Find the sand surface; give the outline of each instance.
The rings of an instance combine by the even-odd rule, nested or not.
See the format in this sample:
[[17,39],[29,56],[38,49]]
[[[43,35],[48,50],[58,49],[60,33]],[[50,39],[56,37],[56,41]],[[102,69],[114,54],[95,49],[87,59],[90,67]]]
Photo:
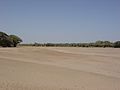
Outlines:
[[0,48],[0,90],[120,90],[120,49],[108,48],[77,48],[57,47],[59,48],[51,47],[21,47],[17,48]]

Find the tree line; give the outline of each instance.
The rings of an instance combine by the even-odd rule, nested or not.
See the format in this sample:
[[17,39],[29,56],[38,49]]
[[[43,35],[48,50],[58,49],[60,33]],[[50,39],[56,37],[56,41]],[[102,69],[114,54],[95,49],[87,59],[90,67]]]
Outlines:
[[[33,44],[20,44],[20,46],[34,46],[49,47],[104,47],[102,48],[109,47],[120,48],[120,41],[113,42],[107,41],[100,41],[100,40],[95,42],[89,43],[36,43],[36,42]],[[3,47],[15,47],[20,43],[22,42],[22,39],[19,37],[15,35],[9,35],[3,32],[0,32],[0,46]]]
[[16,47],[18,43],[19,44],[21,41],[22,43],[22,39],[15,35],[9,35],[3,32],[0,32],[0,46],[3,47]]
[[113,42],[107,41],[95,41],[97,42],[89,43],[41,43],[27,44],[21,44],[21,46],[34,46],[47,47],[103,47],[103,48],[107,47],[120,48],[120,41]]

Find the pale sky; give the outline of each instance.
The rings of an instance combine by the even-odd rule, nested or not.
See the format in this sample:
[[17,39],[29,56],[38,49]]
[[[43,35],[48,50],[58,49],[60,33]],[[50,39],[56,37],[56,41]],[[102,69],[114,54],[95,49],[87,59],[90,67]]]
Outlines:
[[47,42],[76,42],[90,42],[100,40],[106,40],[115,41],[120,40],[120,0],[0,0],[0,30],[9,34],[15,34],[19,36],[23,39],[24,43],[31,43],[38,42],[42,43]]

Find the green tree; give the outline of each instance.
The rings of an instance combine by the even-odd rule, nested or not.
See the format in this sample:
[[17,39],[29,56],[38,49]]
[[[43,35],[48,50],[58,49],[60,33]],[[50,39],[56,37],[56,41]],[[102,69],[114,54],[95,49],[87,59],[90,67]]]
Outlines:
[[12,42],[13,42],[13,46],[16,47],[18,43],[19,44],[21,41],[22,43],[22,39],[15,35],[11,35],[9,36]]
[[109,41],[104,41],[103,43],[103,47],[112,47],[112,43]]
[[120,41],[117,41],[112,45],[116,48],[120,48]]
[[7,33],[1,32],[0,33],[0,46],[5,47],[11,47],[12,45],[12,41],[9,36],[10,35],[5,34]]
[[96,41],[95,43],[95,47],[103,47],[103,41]]

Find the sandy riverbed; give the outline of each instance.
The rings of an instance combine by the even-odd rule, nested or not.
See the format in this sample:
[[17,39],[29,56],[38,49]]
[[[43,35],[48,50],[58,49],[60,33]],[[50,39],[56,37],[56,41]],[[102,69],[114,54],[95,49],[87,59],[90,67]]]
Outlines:
[[60,47],[56,48],[50,47],[21,47],[17,48],[0,48],[0,90],[120,90],[120,49],[108,48],[74,48]]

